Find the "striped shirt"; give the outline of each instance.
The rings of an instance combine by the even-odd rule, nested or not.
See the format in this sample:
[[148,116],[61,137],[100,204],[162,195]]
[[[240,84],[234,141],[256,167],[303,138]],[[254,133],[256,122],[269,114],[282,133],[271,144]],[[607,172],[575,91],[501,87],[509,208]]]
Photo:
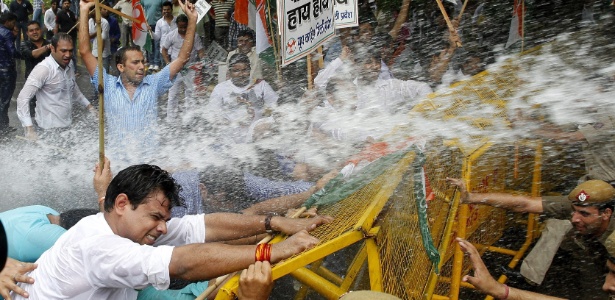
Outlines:
[[[126,89],[123,85],[120,77],[111,75],[104,72],[104,89],[105,101],[104,105],[106,125],[106,138],[108,151],[110,158],[119,159],[129,163],[143,163],[153,155],[157,149],[158,144],[157,125],[157,99],[172,86],[173,82],[170,78],[169,65],[157,73],[146,76],[136,90],[131,101]],[[98,72],[95,72],[91,80],[95,86],[98,81]]]
[[215,16],[215,26],[218,27],[228,27],[230,24],[229,20],[225,19],[225,14],[232,8],[234,7],[235,3],[235,1],[228,0],[220,1],[222,0],[218,0],[216,1],[212,1],[211,4],[214,10]]

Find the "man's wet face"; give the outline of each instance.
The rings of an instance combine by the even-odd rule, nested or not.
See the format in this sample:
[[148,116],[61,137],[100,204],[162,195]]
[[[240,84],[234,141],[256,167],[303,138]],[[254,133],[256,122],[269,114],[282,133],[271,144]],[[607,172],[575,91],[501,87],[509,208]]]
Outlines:
[[254,45],[254,42],[250,36],[240,36],[242,37],[238,37],[237,42],[238,48],[238,52],[242,54],[246,54],[249,53]]
[[362,79],[369,82],[373,82],[378,79],[380,72],[381,67],[381,63],[374,58],[367,58],[363,63],[361,70],[361,74]]
[[170,202],[161,190],[155,190],[149,194],[143,202],[135,208],[128,204],[123,213],[123,220],[119,235],[129,239],[136,243],[143,245],[153,245],[160,236],[167,233],[167,222],[170,218]]
[[571,221],[575,229],[579,234],[589,236],[593,236],[597,235],[602,234],[604,223],[608,222],[609,218],[595,206],[582,206],[572,205],[573,212],[572,213]]
[[245,63],[235,63],[234,65],[230,66],[229,70],[229,74],[232,82],[235,86],[242,87],[247,86],[250,82],[250,73],[251,69],[249,64]]

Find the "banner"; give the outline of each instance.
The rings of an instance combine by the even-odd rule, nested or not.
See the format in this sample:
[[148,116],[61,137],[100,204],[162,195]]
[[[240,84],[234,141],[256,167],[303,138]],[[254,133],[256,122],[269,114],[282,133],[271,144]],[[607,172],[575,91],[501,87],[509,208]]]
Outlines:
[[134,44],[139,45],[143,49],[150,51],[151,47],[151,39],[148,34],[148,25],[146,21],[145,13],[140,0],[132,0],[132,5],[133,9],[132,16],[139,21],[137,22],[133,22],[132,29],[132,35]]
[[334,16],[335,28],[337,29],[349,27],[354,27],[358,26],[358,0],[334,0],[335,4],[334,10],[335,10]]
[[282,65],[285,66],[307,55],[328,39],[334,36],[334,5],[331,0],[279,0],[278,5],[279,26],[281,33],[281,39]]

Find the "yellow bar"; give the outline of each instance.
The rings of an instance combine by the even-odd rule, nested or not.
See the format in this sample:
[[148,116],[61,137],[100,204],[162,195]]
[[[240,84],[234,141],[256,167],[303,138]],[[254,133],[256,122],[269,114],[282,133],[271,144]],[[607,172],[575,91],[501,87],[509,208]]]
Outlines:
[[374,196],[374,200],[366,210],[366,212],[357,223],[354,229],[362,228],[363,232],[368,232],[372,227],[377,217],[380,213],[382,209],[401,181],[403,176],[411,162],[413,162],[416,155],[415,153],[411,151],[406,154],[395,166],[389,176],[390,180],[383,184],[378,193]]
[[348,290],[363,266],[363,264],[367,258],[367,251],[364,243],[361,248],[355,257],[348,270],[343,282],[340,286],[342,290]]
[[343,282],[343,278],[334,273],[322,266],[321,266],[316,269],[316,273],[324,278],[337,285],[341,285]]
[[313,262],[363,239],[363,233],[359,231],[349,231],[330,241],[320,245],[318,247],[311,249],[285,261],[276,265],[272,270],[272,276],[274,280],[288,274],[294,270],[307,265]]
[[382,275],[381,271],[380,258],[377,245],[373,239],[367,239],[365,244],[367,252],[370,283],[371,290],[376,291],[382,291]]
[[234,300],[235,298],[235,292],[237,291],[239,284],[239,276],[238,274],[230,278],[226,283],[222,285],[214,299],[217,300]]
[[328,299],[340,299],[338,298],[346,292],[338,287],[304,267],[297,269],[290,273],[296,279],[306,285],[309,286],[321,295]]

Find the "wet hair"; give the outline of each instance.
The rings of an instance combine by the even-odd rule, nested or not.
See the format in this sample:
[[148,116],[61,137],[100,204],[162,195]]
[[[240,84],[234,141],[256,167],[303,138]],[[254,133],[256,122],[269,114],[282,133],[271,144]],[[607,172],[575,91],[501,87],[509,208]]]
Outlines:
[[188,23],[188,17],[186,15],[182,14],[178,16],[177,16],[176,20],[176,24],[179,23]]
[[172,2],[168,1],[166,1],[162,3],[161,8],[162,8],[166,6],[171,7],[172,10],[173,6]]
[[359,61],[359,63],[365,64],[366,63],[370,63],[372,59],[379,63],[380,63],[382,58],[380,49],[375,47],[368,47],[365,53]]
[[254,43],[255,39],[254,32],[251,30],[242,30],[238,32],[237,37],[249,37]]
[[41,27],[39,22],[34,20],[32,20],[28,22],[26,28],[30,26],[31,25],[36,25],[40,28]]
[[83,218],[88,216],[97,214],[100,211],[93,209],[71,209],[60,214],[60,226],[67,230],[74,226],[78,222]]
[[126,52],[131,51],[136,51],[141,52],[141,50],[140,46],[136,45],[131,46],[123,47],[117,51],[115,59],[116,64],[125,64],[127,58],[126,57]]
[[51,40],[51,45],[55,48],[57,47],[58,43],[60,40],[64,40],[70,42],[72,45],[73,41],[72,38],[69,34],[62,32],[55,34]]
[[60,3],[64,4],[62,3],[67,2],[71,3],[71,0],[64,0]]
[[169,199],[169,210],[175,206],[184,206],[184,201],[179,195],[181,188],[168,172],[154,165],[143,164],[131,166],[119,172],[110,183],[105,196],[104,209],[107,212],[112,212],[117,196],[125,193],[134,209],[146,201],[146,197],[156,190],[160,191]]
[[228,66],[229,68],[233,66],[238,63],[244,63],[248,65],[250,65],[250,61],[248,57],[245,54],[237,53],[230,57]]
[[16,21],[17,18],[15,14],[11,12],[7,11],[6,11],[0,15],[0,24],[4,25],[8,22],[12,21]]

